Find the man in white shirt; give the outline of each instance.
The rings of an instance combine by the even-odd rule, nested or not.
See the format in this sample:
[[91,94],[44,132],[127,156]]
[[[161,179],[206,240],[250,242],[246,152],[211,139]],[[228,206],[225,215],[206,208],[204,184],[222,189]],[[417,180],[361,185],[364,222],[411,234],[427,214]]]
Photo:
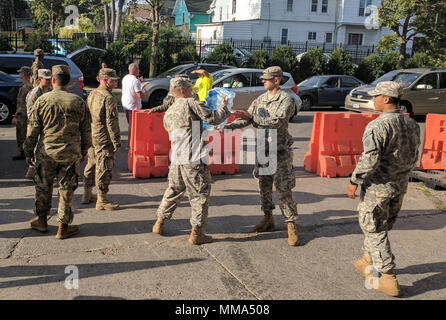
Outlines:
[[131,63],[129,66],[129,74],[125,76],[122,80],[122,96],[121,100],[124,111],[129,125],[128,134],[128,141],[130,145],[131,137],[132,115],[132,110],[138,110],[142,108],[141,101],[144,95],[142,91],[141,84],[141,80],[137,78],[139,75],[139,67],[137,63]]

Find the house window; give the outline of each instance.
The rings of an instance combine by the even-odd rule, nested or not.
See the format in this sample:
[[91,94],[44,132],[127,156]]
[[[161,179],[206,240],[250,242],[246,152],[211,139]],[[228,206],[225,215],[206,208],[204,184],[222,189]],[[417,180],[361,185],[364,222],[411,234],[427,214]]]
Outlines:
[[183,12],[182,15],[182,23],[185,24],[185,12]]
[[312,12],[317,12],[318,4],[318,0],[312,0],[311,11]]
[[281,44],[287,44],[288,38],[288,30],[287,28],[283,28],[282,30],[281,28]]
[[328,43],[332,43],[333,33],[326,33],[326,35],[325,42]]
[[213,40],[216,40],[217,38],[217,32],[215,29],[213,32]]
[[293,7],[293,0],[288,0],[287,3],[287,11],[290,12],[292,11]]
[[363,34],[349,33],[348,44],[351,45],[362,45],[363,43]]
[[223,14],[222,9],[222,7],[220,7],[220,11],[219,20],[222,21]]
[[359,16],[369,16],[371,14],[370,10],[366,10],[366,8],[372,4],[372,0],[360,0],[359,5]]
[[232,14],[236,14],[236,0],[233,0],[232,3]]
[[317,33],[315,32],[309,32],[308,35],[308,40],[316,40],[317,37]]
[[322,4],[321,11],[323,13],[327,13],[328,9],[328,0],[322,0]]

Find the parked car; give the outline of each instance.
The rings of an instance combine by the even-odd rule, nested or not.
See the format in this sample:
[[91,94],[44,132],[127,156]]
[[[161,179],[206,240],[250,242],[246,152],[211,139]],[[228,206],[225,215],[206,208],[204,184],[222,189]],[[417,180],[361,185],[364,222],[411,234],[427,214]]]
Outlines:
[[[68,91],[77,94],[85,99],[84,82],[83,74],[77,65],[69,58],[49,55],[45,55],[43,61],[45,68],[51,69],[55,65],[61,64],[68,65],[71,70],[71,77],[70,82],[68,85]],[[23,66],[27,66],[31,67],[35,57],[32,53],[20,52],[21,53],[4,54],[0,54],[0,70],[8,74],[17,79],[19,79],[18,69]]]
[[[234,48],[233,51],[234,56],[236,61],[237,67],[244,67],[246,66],[249,59],[253,54],[249,50],[242,48]],[[201,62],[206,62],[208,57],[213,51],[217,45],[215,44],[208,44],[201,47]]]
[[201,66],[210,73],[223,69],[233,68],[233,66],[229,66],[220,64],[206,64],[185,64],[177,66],[168,70],[153,78],[143,79],[145,80],[142,85],[142,88],[144,92],[148,91],[149,93],[143,98],[142,103],[142,109],[152,108],[162,104],[163,100],[169,92],[170,84],[170,79],[178,74],[187,74],[193,82],[198,78],[198,74],[192,74],[190,73],[198,67],[196,66]]
[[340,75],[323,75],[321,76],[313,76],[303,81],[298,84],[298,94],[302,100],[302,110],[310,110],[312,106],[330,106],[337,108],[344,106],[345,98],[353,88],[355,88],[365,84],[364,82],[352,76]]
[[352,90],[347,96],[345,100],[345,109],[360,112],[375,112],[374,107],[373,98],[367,92],[374,89],[377,83],[384,81],[394,81],[400,84],[402,88],[402,93],[400,103],[400,107],[402,111],[411,115],[424,115],[428,113],[446,113],[446,68],[414,68],[412,69],[405,69],[392,71],[385,74],[370,84],[362,86]]
[[14,78],[4,72],[0,71],[0,124],[6,124],[10,123],[15,113],[16,109],[16,100],[19,89],[21,85],[21,81]]
[[[236,94],[233,103],[232,110],[247,110],[253,100],[266,91],[261,78],[260,77],[263,73],[263,69],[239,68],[235,68],[231,69],[227,69],[218,71],[213,73],[214,81],[213,88],[222,87],[232,89]],[[301,100],[297,94],[297,87],[290,73],[286,72],[283,72],[283,77],[281,83],[281,88],[285,91],[296,101],[297,109],[294,115],[295,116],[300,109],[302,104]],[[242,83],[242,87],[234,87],[234,82],[237,81]]]
[[[299,61],[299,63],[303,55],[307,53],[308,52],[302,52],[304,53],[297,54],[296,57],[297,61]],[[323,55],[326,59],[327,62],[330,58],[331,54],[329,53],[323,53]]]

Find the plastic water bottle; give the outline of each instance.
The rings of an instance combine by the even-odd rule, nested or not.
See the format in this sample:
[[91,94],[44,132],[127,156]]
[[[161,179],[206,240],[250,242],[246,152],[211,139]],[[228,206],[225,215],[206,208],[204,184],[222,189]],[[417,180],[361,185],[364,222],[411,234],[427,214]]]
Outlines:
[[[215,88],[208,91],[208,95],[205,100],[206,100],[206,104],[211,110],[215,110],[219,108],[222,104],[222,100],[226,97],[228,101],[227,107],[229,111],[231,111],[235,94],[233,91],[226,88]],[[215,129],[223,129],[227,122],[227,118],[226,120],[217,126],[211,125],[203,121],[203,126],[205,130],[211,131]]]

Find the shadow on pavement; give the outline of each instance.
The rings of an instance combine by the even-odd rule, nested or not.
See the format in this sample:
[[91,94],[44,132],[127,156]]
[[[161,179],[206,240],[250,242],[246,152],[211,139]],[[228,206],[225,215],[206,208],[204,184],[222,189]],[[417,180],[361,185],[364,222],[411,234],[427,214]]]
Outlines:
[[446,262],[438,262],[436,263],[431,263],[415,265],[411,266],[401,269],[396,269],[397,276],[401,274],[433,274],[421,279],[413,282],[412,286],[400,286],[403,298],[413,297],[430,291],[441,290],[446,288]]
[[[52,283],[65,281],[67,275],[65,272],[66,265],[37,265],[33,266],[14,266],[0,267],[1,279],[13,277],[29,277],[31,278],[0,282],[0,288],[21,287],[26,286]],[[205,259],[191,258],[189,259],[168,260],[156,261],[146,261],[126,262],[108,263],[86,264],[76,264],[82,279],[112,274],[125,273],[133,271],[150,269],[197,262]]]

